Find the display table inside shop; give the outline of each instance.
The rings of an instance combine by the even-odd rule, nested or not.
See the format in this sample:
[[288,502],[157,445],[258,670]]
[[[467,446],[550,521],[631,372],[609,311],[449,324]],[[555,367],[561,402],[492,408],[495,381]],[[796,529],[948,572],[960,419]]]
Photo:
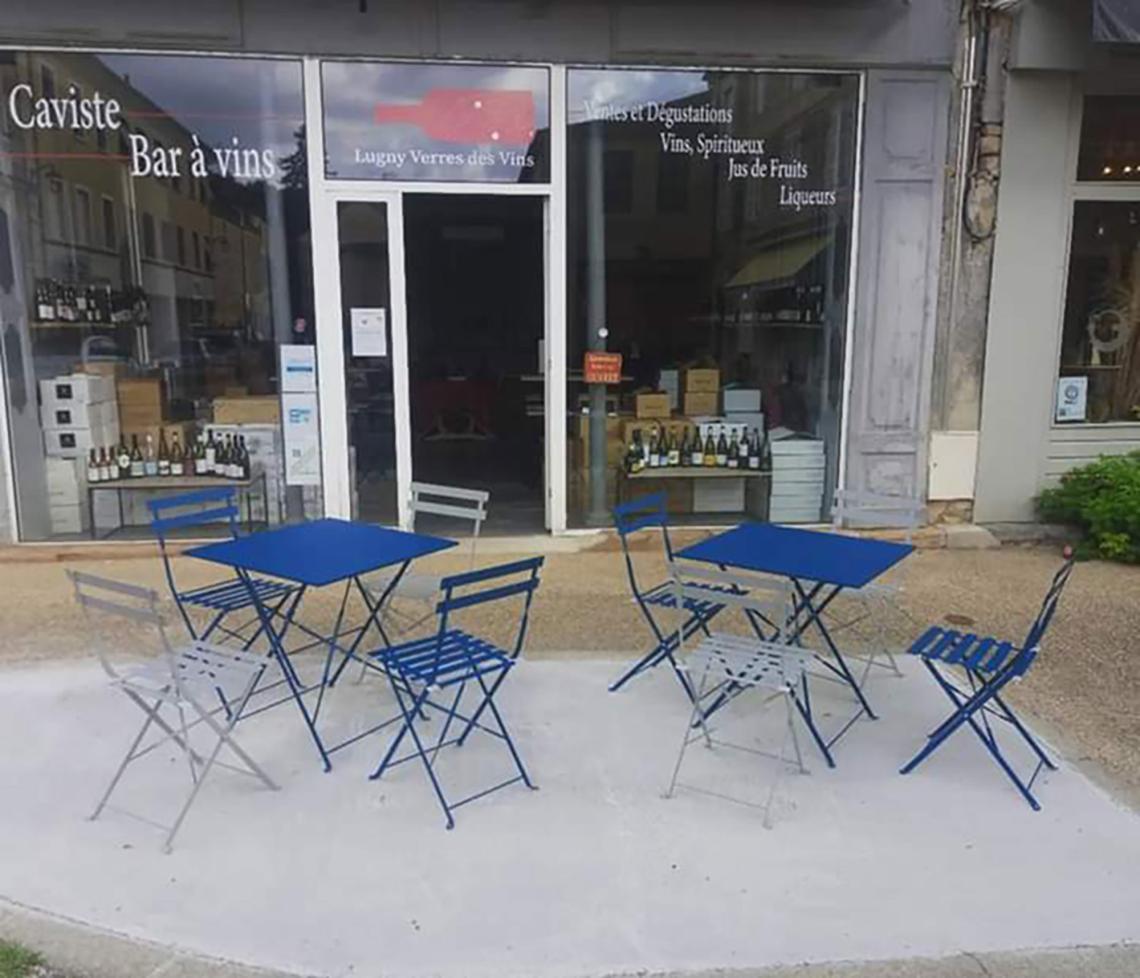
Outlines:
[[[251,530],[258,524],[268,526],[268,498],[265,471],[257,471],[247,479],[234,479],[217,476],[148,476],[87,483],[88,507],[91,514],[90,529],[91,539],[99,539],[95,516],[94,497],[98,491],[115,491],[118,503],[119,525],[104,533],[101,539],[106,539],[125,528],[123,504],[123,493],[128,491],[171,492],[188,492],[198,489],[223,486],[232,486],[238,491],[239,505],[244,507],[246,529]],[[253,518],[253,499],[255,487],[259,487],[262,519],[255,522]]]
[[691,500],[685,500],[688,505],[676,505],[671,508],[677,512],[702,513],[744,513],[760,521],[767,520],[772,471],[755,469],[733,469],[718,467],[678,466],[647,467],[637,472],[622,472],[619,480],[621,501],[626,501],[649,487],[636,486],[631,483],[681,479],[691,490]]

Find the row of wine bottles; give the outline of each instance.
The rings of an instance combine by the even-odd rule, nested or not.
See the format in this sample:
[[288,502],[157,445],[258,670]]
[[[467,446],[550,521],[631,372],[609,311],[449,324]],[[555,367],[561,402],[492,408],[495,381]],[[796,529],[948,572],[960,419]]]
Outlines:
[[674,431],[662,432],[655,426],[644,439],[640,430],[635,430],[625,455],[625,470],[632,474],[647,468],[672,467],[714,467],[771,471],[771,450],[767,434],[762,434],[755,428],[739,437],[735,429],[727,436],[724,426],[720,428],[715,439],[710,426],[703,441],[697,428],[684,428],[679,441]]
[[137,434],[132,435],[129,447],[124,433],[117,446],[91,448],[87,464],[88,483],[95,483],[134,478],[159,477],[206,476],[248,480],[251,474],[251,458],[243,436],[228,435],[215,439],[213,432],[199,434],[195,442],[184,444],[178,432],[174,431],[168,444],[164,429],[160,434],[156,448],[153,434],[147,433],[141,446]]
[[139,289],[113,290],[109,284],[89,285],[64,283],[51,278],[41,278],[36,281],[34,293],[34,312],[36,322],[115,324],[145,317],[146,295]]

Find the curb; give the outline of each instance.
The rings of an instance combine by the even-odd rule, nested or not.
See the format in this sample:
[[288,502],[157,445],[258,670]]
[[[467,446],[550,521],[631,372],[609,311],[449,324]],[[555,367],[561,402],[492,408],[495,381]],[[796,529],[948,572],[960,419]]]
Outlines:
[[[172,948],[22,905],[0,897],[0,938],[14,941],[42,953],[54,965],[83,978],[328,978],[264,969]],[[1100,946],[1013,952],[962,953],[942,958],[910,958],[871,962],[836,962],[751,969],[720,969],[699,971],[615,973],[582,978],[1079,978],[1133,978],[1140,973],[1140,944],[1117,944]]]

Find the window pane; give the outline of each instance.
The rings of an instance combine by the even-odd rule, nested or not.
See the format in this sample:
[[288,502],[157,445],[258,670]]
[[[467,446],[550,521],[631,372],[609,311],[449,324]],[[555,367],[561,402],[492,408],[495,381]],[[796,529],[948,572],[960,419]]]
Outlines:
[[1140,421],[1140,202],[1112,202],[1078,201],[1075,205],[1063,332],[1056,420],[1081,422]]
[[325,62],[322,66],[322,86],[325,121],[326,172],[329,177],[370,179],[442,181],[545,182],[549,180],[549,70],[515,66]]
[[[826,510],[837,466],[847,301],[847,267],[853,197],[858,80],[850,75],[586,69],[569,71],[568,199],[569,519],[573,525],[607,524],[615,500],[664,490],[672,514],[702,522],[751,518],[788,522],[817,521]],[[620,353],[620,381],[605,384],[586,377],[586,354]],[[664,446],[665,468],[633,466],[631,454],[648,455],[650,443]],[[703,466],[710,431],[712,463]]]
[[[0,60],[0,132],[5,133],[4,210],[24,263],[17,273],[6,336],[9,408],[21,537],[31,540],[96,534],[149,535],[148,490],[124,491],[122,523],[114,491],[97,491],[88,504],[88,479],[102,481],[97,464],[89,474],[90,449],[109,461],[137,439],[146,471],[161,471],[171,491],[198,485],[183,458],[176,478],[173,455],[209,433],[222,445],[244,438],[254,479],[240,488],[243,513],[260,525],[322,512],[319,488],[287,484],[278,392],[278,346],[314,342],[301,68],[299,61],[45,51],[10,52]],[[36,99],[48,95],[86,99],[63,122],[37,110]],[[214,242],[224,245],[225,263],[208,261]]]
[[1140,98],[1134,96],[1085,96],[1083,104],[1078,170],[1078,181],[1140,181]]

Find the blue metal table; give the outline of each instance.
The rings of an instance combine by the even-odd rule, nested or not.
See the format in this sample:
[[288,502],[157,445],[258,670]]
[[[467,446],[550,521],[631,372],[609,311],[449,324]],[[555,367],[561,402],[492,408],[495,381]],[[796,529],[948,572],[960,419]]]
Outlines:
[[[335,683],[345,665],[354,658],[361,641],[373,626],[388,645],[379,614],[412,560],[456,546],[453,540],[379,527],[375,525],[328,518],[188,549],[186,555],[233,568],[248,590],[291,696],[299,709],[327,772],[331,767],[329,754],[376,731],[379,727],[360,733],[341,744],[325,747],[316,725],[325,688]],[[333,632],[326,638],[327,652],[321,682],[305,687],[299,678],[283,642],[306,590],[341,583],[345,585]],[[276,616],[259,597],[252,582],[252,574],[274,577],[300,585],[286,608]],[[346,632],[341,631],[349,597],[355,588],[369,611],[363,624]],[[364,575],[399,565],[379,598],[373,598],[361,580]],[[302,697],[314,689],[318,691],[317,703],[311,713]],[[334,674],[331,670],[333,659],[338,650],[345,656]],[[356,633],[348,647],[340,645],[341,636]]]
[[[813,624],[820,634],[831,658],[818,657],[818,661],[852,689],[861,708],[829,741],[816,740],[831,767],[835,765],[829,748],[862,716],[877,718],[825,624],[821,614],[843,589],[863,587],[913,552],[913,545],[770,524],[746,523],[679,551],[676,557],[786,577],[793,583],[795,599],[791,625],[793,640],[798,640]],[[804,680],[804,705],[811,710],[806,674]],[[715,710],[732,695],[726,692],[709,710]]]

